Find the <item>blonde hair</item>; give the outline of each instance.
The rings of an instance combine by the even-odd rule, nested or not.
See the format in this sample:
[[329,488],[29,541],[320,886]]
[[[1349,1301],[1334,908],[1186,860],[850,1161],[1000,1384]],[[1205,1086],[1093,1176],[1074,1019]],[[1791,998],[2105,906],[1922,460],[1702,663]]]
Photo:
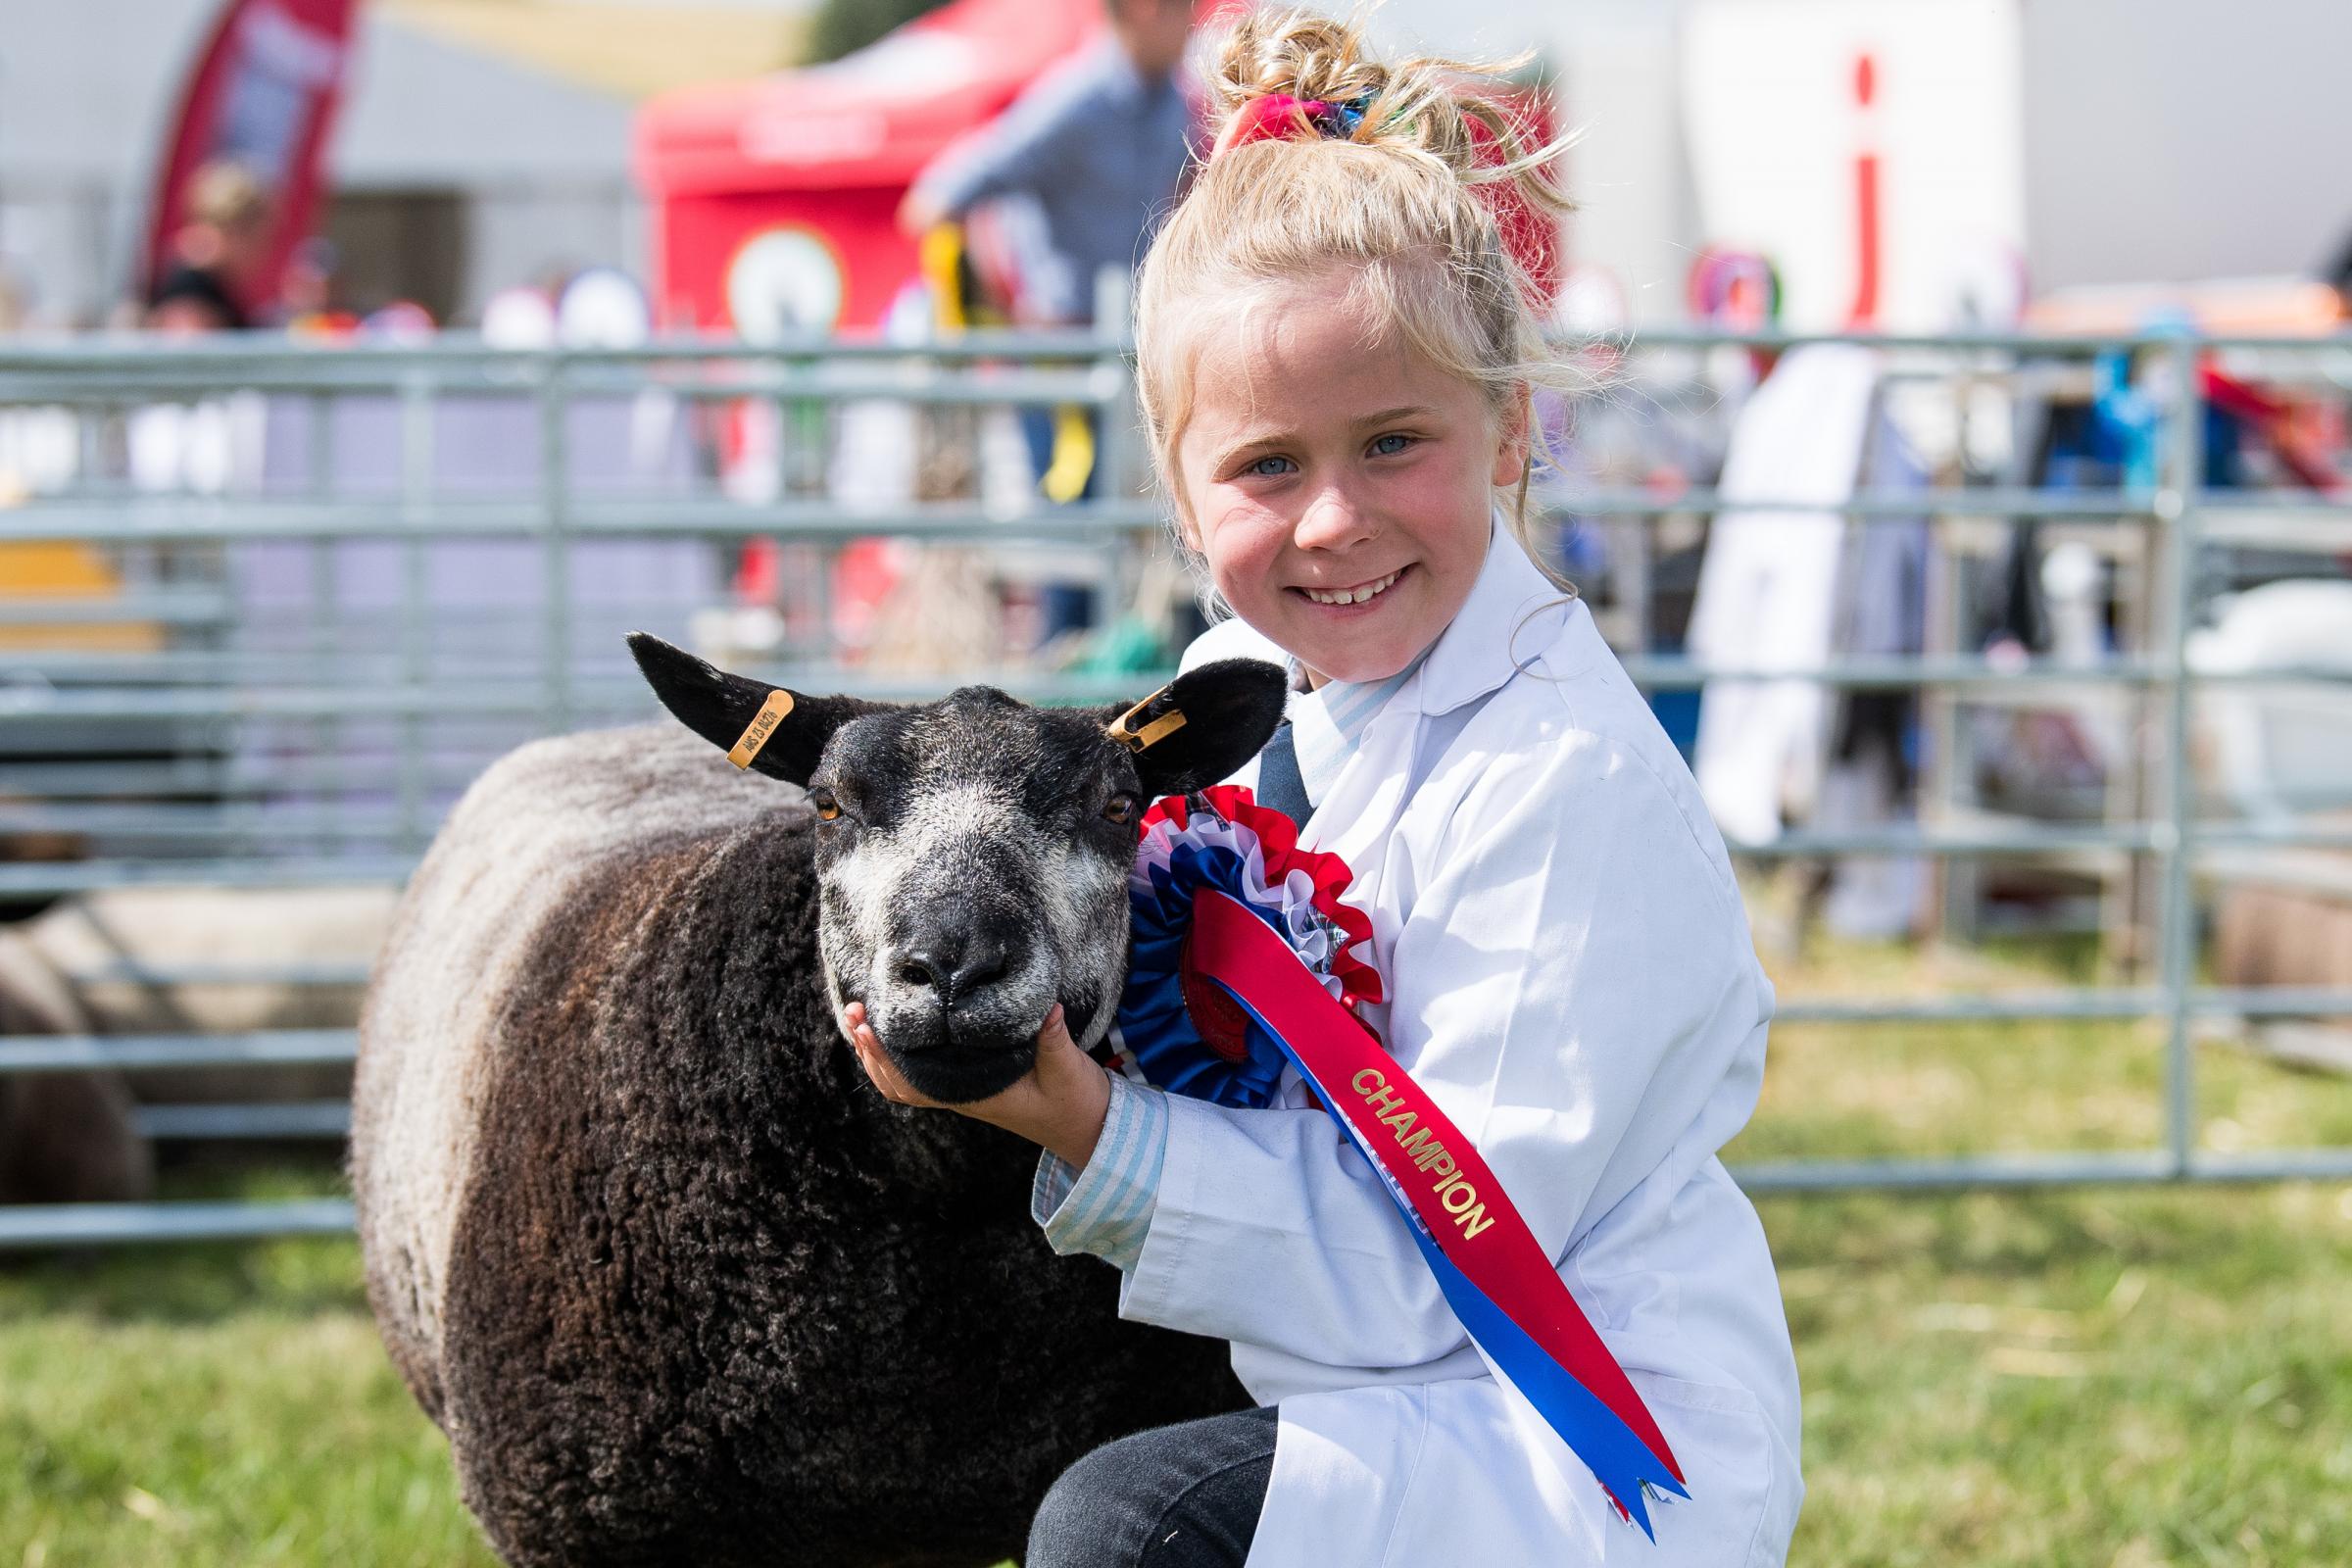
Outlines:
[[[1526,435],[1529,457],[1505,514],[1525,545],[1528,473],[1540,447],[1528,401],[1533,388],[1576,389],[1584,378],[1545,349],[1533,287],[1504,245],[1493,193],[1511,192],[1541,218],[1555,218],[1571,207],[1549,171],[1563,143],[1533,145],[1499,101],[1524,60],[1484,67],[1421,56],[1385,64],[1371,57],[1359,24],[1293,10],[1250,13],[1225,36],[1206,77],[1208,112],[1217,146],[1153,242],[1140,274],[1136,318],[1139,392],[1148,443],[1180,515],[1188,509],[1175,455],[1193,407],[1185,327],[1203,302],[1343,271],[1348,303],[1429,363],[1483,391],[1501,428]],[[1298,134],[1225,146],[1246,104],[1266,94],[1362,107],[1347,135]]]
[[197,221],[210,223],[224,229],[243,229],[260,224],[268,216],[270,205],[270,190],[246,165],[229,159],[216,159],[203,164],[188,178],[184,205],[187,216]]

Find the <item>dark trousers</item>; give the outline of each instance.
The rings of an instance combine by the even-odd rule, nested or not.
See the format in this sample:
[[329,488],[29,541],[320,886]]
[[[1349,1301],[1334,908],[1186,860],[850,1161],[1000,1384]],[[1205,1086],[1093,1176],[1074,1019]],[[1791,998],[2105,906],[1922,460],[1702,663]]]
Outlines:
[[1146,1431],[1103,1445],[1077,1461],[1050,1490],[1034,1521],[1024,1568],[1241,1568],[1248,1554],[1269,1484],[1277,1439],[1277,1415],[1273,1407],[1261,1407]]

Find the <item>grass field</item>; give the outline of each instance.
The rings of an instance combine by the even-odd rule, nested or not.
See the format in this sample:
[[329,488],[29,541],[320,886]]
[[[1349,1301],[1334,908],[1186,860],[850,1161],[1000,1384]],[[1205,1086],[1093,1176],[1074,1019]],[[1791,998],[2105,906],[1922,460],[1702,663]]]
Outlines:
[[[1774,1198],[1760,1203],[1774,1245],[1804,1380],[1808,1500],[1791,1561],[1806,1568],[1965,1564],[2112,1568],[2222,1564],[2332,1568],[2352,1562],[2352,1187],[2296,1185],[2196,1190]],[[491,1562],[458,1506],[444,1449],[385,1363],[363,1305],[355,1249],[338,1240],[105,1253],[0,1268],[0,1568],[127,1564],[459,1565]],[[2153,1142],[2160,1122],[2160,1037],[2142,1025],[1792,1026],[1776,1032],[1765,1105],[1733,1158],[2132,1146]],[[2230,1149],[2352,1141],[2352,1086],[2210,1045],[2198,1053],[2207,1141]],[[1785,995],[2045,984],[2080,965],[2011,956],[1925,957],[1898,950],[1839,949],[1781,973]],[[317,1190],[333,1178],[325,1168],[177,1175],[178,1192]]]

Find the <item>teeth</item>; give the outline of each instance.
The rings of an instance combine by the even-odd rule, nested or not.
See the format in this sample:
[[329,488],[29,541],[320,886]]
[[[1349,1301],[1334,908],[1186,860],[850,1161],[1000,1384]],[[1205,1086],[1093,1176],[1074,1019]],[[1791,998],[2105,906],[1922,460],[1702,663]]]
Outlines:
[[1349,590],[1329,591],[1306,588],[1301,590],[1312,602],[1337,606],[1366,602],[1391,587],[1402,575],[1400,570],[1374,582]]

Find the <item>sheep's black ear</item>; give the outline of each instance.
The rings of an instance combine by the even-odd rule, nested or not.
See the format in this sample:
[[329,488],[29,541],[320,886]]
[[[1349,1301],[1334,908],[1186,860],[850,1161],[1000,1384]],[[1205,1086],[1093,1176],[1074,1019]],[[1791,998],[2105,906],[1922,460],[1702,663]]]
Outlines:
[[[1110,710],[1105,724],[1111,734],[1131,749],[1146,793],[1155,797],[1202,788],[1232,774],[1264,747],[1283,717],[1289,687],[1282,667],[1259,660],[1234,659],[1208,663],[1186,673],[1138,705]],[[1181,723],[1167,722],[1181,714]]]
[[[740,746],[752,770],[806,786],[835,729],[851,719],[886,706],[845,697],[810,698],[719,669],[646,632],[633,632],[626,640],[640,670],[667,710],[693,732],[731,754]],[[780,718],[754,731],[754,721],[762,718],[775,708],[787,709]]]

